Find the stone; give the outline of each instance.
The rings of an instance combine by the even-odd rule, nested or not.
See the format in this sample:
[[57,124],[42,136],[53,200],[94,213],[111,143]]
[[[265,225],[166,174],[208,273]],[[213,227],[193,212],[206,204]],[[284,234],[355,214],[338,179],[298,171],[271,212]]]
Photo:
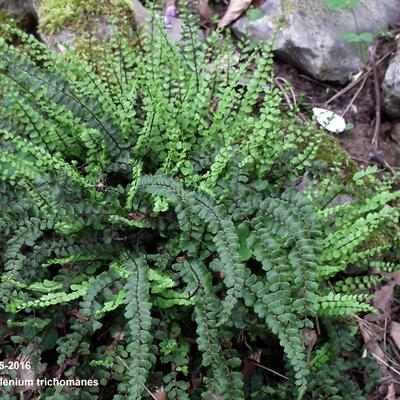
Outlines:
[[400,46],[395,56],[391,61],[387,70],[385,74],[384,80],[382,84],[382,103],[384,112],[389,116],[395,118],[400,118]]
[[[93,33],[97,41],[108,40],[116,27],[108,22],[107,13],[111,10],[100,10],[101,12],[91,16],[89,23],[83,25],[77,21],[68,21],[62,28],[55,31],[49,30],[41,24],[41,15],[46,15],[40,6],[38,10],[39,20],[39,34],[46,45],[54,50],[63,52],[65,48],[64,44],[70,47],[74,47],[82,38],[82,33],[89,31]],[[139,29],[145,29],[149,26],[150,12],[139,0],[130,0],[126,3],[132,12],[132,18],[134,18],[136,24]],[[167,37],[172,41],[180,42],[182,38],[182,23],[180,19],[171,16],[168,18]],[[164,24],[164,16],[160,16],[160,23]],[[116,4],[114,7],[118,7]]]
[[14,17],[21,18],[34,16],[37,20],[37,10],[33,0],[0,0],[0,11],[7,13]]
[[[173,14],[167,15],[162,18],[161,22],[164,23],[167,28],[167,36],[169,40],[180,43],[182,39],[182,24],[181,20],[177,16],[176,12]],[[150,17],[150,13],[142,4],[139,0],[131,0],[131,4],[135,14],[135,20],[139,27],[146,28]]]
[[[356,22],[350,10],[331,11],[325,7],[322,0],[266,0],[260,7],[263,17],[250,21],[247,16],[243,16],[233,24],[232,29],[237,36],[242,37],[247,31],[254,41],[269,41],[277,31],[276,42],[277,55],[317,79],[325,81],[333,81],[346,82],[351,74],[359,70],[367,60],[368,56],[367,52],[361,51],[358,43],[351,43],[343,40],[342,35],[347,32],[362,33],[367,32],[376,33],[379,29],[387,28],[389,24],[400,21],[400,0],[387,0],[383,1],[369,0],[361,0],[354,10]],[[277,28],[283,18],[283,22],[279,32]]]

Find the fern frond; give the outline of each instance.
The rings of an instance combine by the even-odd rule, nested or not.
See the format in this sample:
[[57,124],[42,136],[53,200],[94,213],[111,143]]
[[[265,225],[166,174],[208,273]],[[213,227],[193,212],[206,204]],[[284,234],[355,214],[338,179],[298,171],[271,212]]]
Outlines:
[[324,296],[318,296],[316,306],[317,314],[321,316],[344,316],[358,313],[363,312],[369,312],[376,313],[376,309],[370,305],[364,302],[368,298],[364,295],[359,295],[337,294],[331,292]]
[[197,342],[199,350],[202,352],[202,365],[211,369],[212,376],[206,380],[208,391],[202,394],[202,398],[216,398],[219,396],[225,396],[235,400],[244,400],[243,384],[239,373],[230,371],[227,365],[228,360],[224,359],[218,332],[218,314],[220,310],[220,303],[214,294],[212,289],[211,276],[203,264],[192,262],[185,262],[183,268],[189,269],[182,274],[190,289],[196,289],[196,301],[194,309],[195,320],[197,324]]
[[[177,182],[170,178],[154,176],[143,176],[140,183],[140,188],[152,194],[169,196],[173,202],[183,205],[189,212],[197,216],[209,225],[211,231],[214,235],[213,240],[216,246],[217,251],[221,259],[226,275],[224,282],[228,288],[226,297],[224,301],[223,313],[220,316],[220,325],[226,322],[236,303],[242,294],[244,267],[239,256],[239,241],[233,224],[226,214],[223,208],[216,206],[210,201],[205,196],[191,192],[186,192]],[[180,223],[184,230],[187,229],[188,221],[187,217],[184,217],[185,223]],[[178,220],[179,220],[182,213],[178,213]]]
[[126,307],[125,316],[128,321],[129,334],[131,339],[127,351],[131,353],[129,365],[129,373],[130,377],[129,386],[129,397],[133,399],[140,399],[145,387],[148,372],[152,366],[153,357],[150,352],[150,345],[152,340],[151,329],[152,324],[151,313],[151,304],[149,300],[149,282],[147,278],[148,271],[148,267],[145,261],[141,255],[132,254],[129,259],[124,262],[124,267],[133,274],[128,278],[125,286],[126,298]]

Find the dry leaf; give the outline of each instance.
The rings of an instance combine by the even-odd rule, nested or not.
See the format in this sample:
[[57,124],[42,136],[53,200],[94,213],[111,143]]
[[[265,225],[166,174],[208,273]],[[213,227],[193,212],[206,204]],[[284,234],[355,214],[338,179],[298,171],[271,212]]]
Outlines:
[[209,21],[215,15],[215,11],[209,6],[207,1],[205,0],[199,0],[198,6],[200,15],[204,20]]
[[177,7],[176,6],[176,0],[166,0],[166,8],[170,7],[171,6]]
[[227,10],[223,17],[219,23],[217,28],[223,28],[227,26],[238,18],[243,12],[247,10],[250,5],[252,1],[253,0],[231,0]]
[[385,376],[388,370],[386,365],[387,363],[387,359],[386,355],[380,347],[377,342],[377,336],[373,329],[369,329],[371,324],[361,319],[358,322],[359,328],[365,345],[375,359],[379,367],[381,375]]
[[157,400],[168,400],[168,398],[167,394],[164,390],[163,388],[160,389],[156,391],[156,392],[152,394],[153,398]]
[[317,341],[317,334],[315,330],[312,330],[308,328],[304,328],[304,333],[306,337],[308,340],[307,353],[307,357],[308,361],[310,360],[311,352]]
[[[20,393],[28,391],[32,391],[36,390],[36,376],[34,368],[32,365],[32,360],[30,354],[21,353],[15,360],[21,365],[17,370],[18,379],[22,382],[24,382],[24,384],[15,387],[15,392]],[[31,352],[34,348],[34,345],[31,342],[27,347]],[[31,364],[30,368],[25,368],[26,362]]]
[[261,361],[261,356],[262,352],[259,350],[255,351],[249,358],[251,360],[255,361],[256,363],[260,363]]
[[392,278],[392,281],[382,287],[375,292],[375,298],[373,303],[374,307],[378,309],[382,313],[379,315],[369,314],[365,316],[365,319],[369,321],[380,321],[386,319],[390,320],[391,316],[391,305],[393,298],[395,286],[400,284],[400,275],[399,271],[394,273],[384,274],[386,276]]
[[394,385],[392,382],[388,387],[388,389],[387,394],[384,400],[396,400],[396,394],[395,390]]
[[393,299],[395,284],[393,281],[375,292],[375,299],[373,304],[382,314],[376,317],[381,320],[386,318],[390,318],[391,310],[391,303]]
[[400,323],[393,321],[392,320],[390,327],[390,335],[392,338],[398,349],[400,350]]

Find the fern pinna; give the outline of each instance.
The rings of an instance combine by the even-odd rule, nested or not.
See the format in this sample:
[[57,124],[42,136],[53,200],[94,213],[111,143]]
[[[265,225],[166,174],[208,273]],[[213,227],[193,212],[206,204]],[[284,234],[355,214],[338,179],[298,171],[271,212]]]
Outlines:
[[[49,51],[32,37],[5,26],[18,41],[19,48],[0,38],[1,103],[0,108],[0,222],[2,323],[15,334],[1,352],[9,358],[16,348],[29,352],[39,377],[48,354],[58,353],[58,376],[98,379],[98,385],[87,387],[38,387],[33,389],[46,398],[96,398],[133,399],[150,398],[156,390],[166,390],[170,399],[246,399],[271,390],[278,383],[266,372],[252,389],[242,359],[261,345],[276,338],[283,351],[281,373],[286,362],[293,398],[304,397],[312,369],[307,356],[306,329],[312,329],[315,316],[346,315],[371,309],[363,297],[351,297],[329,293],[324,278],[330,260],[325,251],[337,233],[325,237],[324,217],[301,192],[285,187],[311,165],[322,136],[310,124],[305,127],[282,102],[282,94],[274,85],[271,48],[242,43],[239,61],[231,41],[222,41],[216,32],[200,43],[187,10],[183,45],[168,43],[156,17],[149,30],[133,40],[117,33],[105,46],[106,58],[101,70],[69,49],[63,56]],[[12,387],[0,387],[3,398],[14,398]],[[233,345],[237,336],[245,337],[246,349]]]

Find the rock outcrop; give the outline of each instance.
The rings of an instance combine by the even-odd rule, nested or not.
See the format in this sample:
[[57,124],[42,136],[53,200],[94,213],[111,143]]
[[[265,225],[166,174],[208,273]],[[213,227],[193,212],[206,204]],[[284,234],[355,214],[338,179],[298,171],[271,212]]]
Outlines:
[[0,11],[6,12],[12,16],[19,18],[27,17],[28,16],[32,16],[37,18],[37,10],[33,0],[0,0]]
[[[360,51],[359,44],[346,42],[341,35],[348,32],[361,33],[368,32],[375,33],[380,29],[386,29],[389,24],[400,21],[400,0],[387,0],[383,1],[369,0],[362,0],[354,10],[355,20],[351,10],[332,11],[326,8],[322,0],[267,0],[261,6],[261,10],[264,16],[251,22],[248,17],[244,16],[234,23],[233,28],[236,35],[241,36],[247,31],[255,41],[270,40],[274,33],[277,32],[276,42],[277,54],[311,76],[321,80],[345,82],[350,74],[358,70],[363,64],[368,56],[365,51]],[[281,20],[283,20],[281,28],[277,30]]]
[[[126,29],[130,30],[132,26],[136,24],[137,28],[144,29],[148,24],[150,13],[139,0],[106,0],[97,2],[94,6],[95,11],[88,13],[86,4],[82,3],[81,9],[76,9],[74,15],[70,16],[62,16],[63,10],[54,9],[53,5],[54,1],[47,3],[48,0],[39,0],[38,12],[39,18],[39,32],[44,42],[51,48],[58,50],[63,50],[62,42],[72,47],[74,47],[83,40],[84,36],[90,32],[97,41],[108,40],[112,35],[115,25],[109,22],[111,17],[122,22],[117,24],[120,31]],[[170,24],[167,34],[170,40],[177,41],[181,40],[182,25],[180,19],[171,17],[169,20]],[[53,13],[65,22],[59,26],[54,26],[52,20],[48,15]],[[164,20],[160,17],[161,23]]]

